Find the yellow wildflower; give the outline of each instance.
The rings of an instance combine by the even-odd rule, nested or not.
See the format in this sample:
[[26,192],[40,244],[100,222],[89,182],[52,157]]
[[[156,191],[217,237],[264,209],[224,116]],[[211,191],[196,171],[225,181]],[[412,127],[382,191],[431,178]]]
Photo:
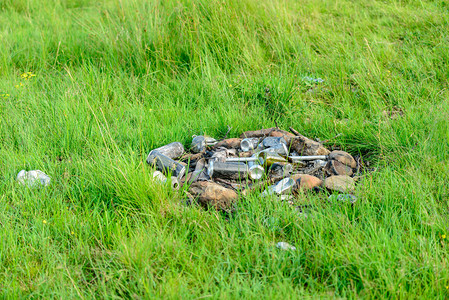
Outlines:
[[37,76],[31,72],[27,72],[22,74],[21,73],[21,78],[26,80],[30,79],[35,76]]
[[47,221],[45,220],[42,221],[44,222],[42,223],[47,224]]
[[71,235],[74,235],[74,231],[71,231]]
[[442,238],[445,239],[446,237],[445,233],[444,235],[443,233]]

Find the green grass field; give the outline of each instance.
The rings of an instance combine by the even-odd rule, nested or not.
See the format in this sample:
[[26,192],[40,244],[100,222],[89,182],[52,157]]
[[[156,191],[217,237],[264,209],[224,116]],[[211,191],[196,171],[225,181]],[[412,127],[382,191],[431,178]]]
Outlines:
[[[449,18],[447,1],[258,0],[204,1],[86,0],[0,0],[0,298],[226,298],[422,298],[442,299],[449,297],[449,129]],[[144,159],[151,149],[176,140],[188,145],[193,134],[205,133],[221,139],[231,125],[230,138],[244,131],[276,126],[286,129],[291,126],[310,138],[331,139],[327,147],[337,146],[370,162],[375,171],[364,175],[357,187],[358,202],[353,206],[327,204],[325,193],[301,195],[296,201],[313,205],[313,218],[299,217],[294,209],[278,200],[262,198],[256,193],[240,199],[236,213],[229,218],[218,212],[184,204],[183,194],[154,183]],[[52,184],[47,189],[28,189],[14,182],[20,169],[39,169],[52,176]],[[278,241],[290,242],[298,249],[292,253],[274,248]],[[316,85],[303,81],[304,76],[324,78],[324,82]]]

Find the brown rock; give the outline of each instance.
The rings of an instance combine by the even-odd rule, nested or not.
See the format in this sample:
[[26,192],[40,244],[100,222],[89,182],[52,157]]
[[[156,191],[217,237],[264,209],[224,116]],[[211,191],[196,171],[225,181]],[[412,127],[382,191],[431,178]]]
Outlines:
[[296,136],[287,131],[282,130],[275,127],[271,127],[273,128],[264,129],[253,131],[247,131],[243,133],[240,137],[241,138],[247,138],[258,137],[256,138],[263,137],[271,136],[274,137],[283,137],[287,140]]
[[322,185],[323,181],[320,179],[314,176],[306,174],[296,174],[290,177],[296,182],[296,186],[295,189],[299,189],[308,190],[316,188]]
[[270,136],[275,137],[283,137],[287,143],[289,143],[291,139],[295,137],[295,135],[289,132],[282,130],[277,130],[270,133]]
[[190,187],[189,192],[198,199],[198,202],[204,207],[213,207],[218,210],[227,210],[231,208],[233,203],[237,200],[238,194],[234,191],[230,189],[221,186],[221,185],[208,181],[201,181],[193,183]]
[[332,160],[328,162],[325,167],[325,171],[330,175],[346,175],[351,176],[353,173],[353,171],[351,167],[345,165],[340,162],[335,160]]
[[323,185],[328,189],[332,191],[338,191],[344,193],[351,193],[354,191],[355,187],[355,183],[354,179],[346,175],[334,175],[336,176],[331,176],[325,179]]
[[198,153],[194,154],[190,153],[185,153],[180,159],[180,161],[185,161],[183,162],[190,161],[192,165],[192,162],[195,162],[200,159],[204,157],[204,153]]
[[240,157],[251,157],[254,153],[255,152],[251,150],[252,151],[243,152],[241,152],[237,155]]
[[336,150],[334,151],[332,151],[329,155],[329,159],[337,161],[351,168],[356,168],[357,165],[355,159],[348,153],[344,151]]
[[253,131],[247,131],[241,134],[240,138],[244,138],[261,137],[268,136],[272,131],[276,129],[277,128],[267,128],[269,129],[264,129]]
[[222,147],[230,149],[231,148],[239,148],[242,139],[240,138],[229,138],[231,139],[227,139],[220,141],[216,144],[215,144],[214,148],[217,148]]
[[331,152],[319,143],[308,138],[304,136],[300,135],[291,139],[289,145],[290,149],[297,152],[300,155],[327,155]]

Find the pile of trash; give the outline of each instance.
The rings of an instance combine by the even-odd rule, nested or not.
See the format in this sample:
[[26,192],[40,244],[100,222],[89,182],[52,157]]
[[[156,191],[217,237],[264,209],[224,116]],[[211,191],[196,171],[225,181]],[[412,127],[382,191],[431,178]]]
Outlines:
[[352,195],[355,187],[354,172],[360,166],[349,153],[340,150],[330,151],[324,147],[322,143],[308,138],[300,134],[290,127],[290,132],[274,128],[253,131],[246,131],[238,138],[232,138],[219,140],[206,136],[194,136],[188,153],[181,142],[174,142],[151,151],[146,159],[147,163],[155,168],[153,177],[160,182],[165,182],[169,181],[175,190],[185,186],[185,191],[188,197],[205,207],[213,207],[218,210],[230,211],[240,196],[244,196],[254,190],[260,190],[262,196],[275,195],[287,200],[292,198],[301,190],[320,190],[324,189],[341,193],[343,195],[331,195],[335,200],[355,202],[356,198]]

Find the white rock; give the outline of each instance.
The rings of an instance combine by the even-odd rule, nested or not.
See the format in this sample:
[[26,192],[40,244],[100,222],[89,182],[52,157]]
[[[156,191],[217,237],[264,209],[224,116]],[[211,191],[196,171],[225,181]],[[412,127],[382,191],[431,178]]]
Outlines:
[[167,180],[166,176],[161,172],[159,171],[155,171],[152,173],[152,177],[156,180],[161,182],[165,182]]
[[49,185],[51,181],[51,179],[48,175],[43,172],[39,170],[33,170],[29,171],[21,170],[18,174],[16,179],[20,184],[25,185],[31,187],[41,186],[45,187]]
[[297,248],[291,245],[286,242],[278,242],[276,246],[278,248],[282,250],[290,250],[295,251],[296,249]]

